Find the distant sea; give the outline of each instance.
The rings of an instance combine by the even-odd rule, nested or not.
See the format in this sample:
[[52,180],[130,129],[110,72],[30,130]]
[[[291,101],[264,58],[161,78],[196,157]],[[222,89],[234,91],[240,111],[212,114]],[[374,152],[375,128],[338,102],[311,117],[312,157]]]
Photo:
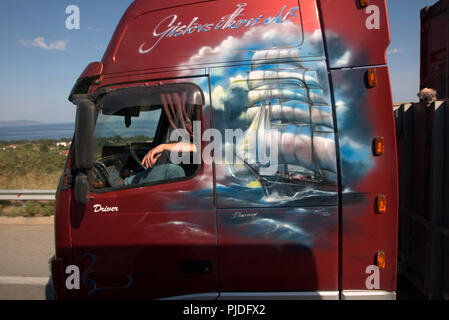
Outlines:
[[57,140],[63,138],[72,138],[74,133],[75,125],[74,123],[56,123],[52,124],[38,124],[22,126],[0,126],[0,140],[6,141],[21,140],[53,139]]

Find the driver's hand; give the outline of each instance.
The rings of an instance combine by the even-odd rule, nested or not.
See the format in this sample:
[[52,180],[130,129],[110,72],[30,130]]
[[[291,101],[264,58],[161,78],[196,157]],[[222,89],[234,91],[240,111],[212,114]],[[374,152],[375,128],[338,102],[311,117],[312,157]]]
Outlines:
[[145,156],[142,161],[142,165],[146,167],[146,168],[150,168],[154,166],[157,161],[157,160],[165,149],[163,144],[157,146],[148,152]]

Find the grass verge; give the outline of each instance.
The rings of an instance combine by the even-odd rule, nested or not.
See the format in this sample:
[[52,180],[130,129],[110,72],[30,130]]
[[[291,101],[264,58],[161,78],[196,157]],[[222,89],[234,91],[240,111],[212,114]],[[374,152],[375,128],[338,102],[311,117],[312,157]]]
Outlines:
[[55,209],[55,201],[0,201],[0,216],[13,217],[41,217],[50,216],[54,215]]

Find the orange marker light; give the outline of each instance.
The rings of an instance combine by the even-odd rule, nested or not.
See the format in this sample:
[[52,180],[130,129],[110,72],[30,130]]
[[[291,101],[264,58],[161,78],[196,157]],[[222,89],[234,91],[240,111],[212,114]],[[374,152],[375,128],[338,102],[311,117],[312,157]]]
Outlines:
[[373,141],[373,151],[374,155],[379,156],[384,154],[385,149],[384,142],[384,138],[382,137],[376,137]]
[[387,209],[387,205],[386,196],[384,195],[378,195],[376,198],[376,213],[381,214],[385,214]]
[[384,252],[382,251],[378,251],[376,254],[376,263],[377,267],[381,270],[385,269],[386,265],[386,257]]
[[366,73],[366,78],[367,86],[370,88],[372,88],[376,86],[377,84],[377,79],[376,70],[374,69],[368,69],[368,70]]
[[359,0],[360,6],[363,7],[367,7],[369,4],[369,0]]
[[101,77],[97,77],[99,78],[95,80],[94,83],[96,85],[100,85],[102,82],[104,78],[104,76],[99,76]]

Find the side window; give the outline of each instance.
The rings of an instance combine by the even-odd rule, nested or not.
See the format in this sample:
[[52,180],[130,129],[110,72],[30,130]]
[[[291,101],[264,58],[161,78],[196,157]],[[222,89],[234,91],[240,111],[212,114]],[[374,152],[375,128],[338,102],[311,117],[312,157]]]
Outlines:
[[[115,90],[104,96],[97,105],[97,117],[95,131],[95,164],[89,175],[89,180],[95,191],[108,190],[112,188],[129,188],[145,185],[167,183],[193,177],[200,165],[191,161],[173,161],[173,155],[184,154],[190,155],[196,153],[196,149],[192,142],[193,138],[192,123],[200,120],[201,108],[204,103],[200,89],[193,85],[168,85],[157,87],[138,87]],[[184,133],[181,140],[171,141],[170,136],[173,131]],[[193,155],[187,158],[193,159]]]
[[100,159],[114,153],[114,150],[118,149],[125,145],[140,143],[152,143],[156,135],[156,131],[161,119],[162,109],[160,108],[150,110],[140,110],[139,108],[138,116],[130,117],[129,120],[129,126],[127,127],[126,121],[126,116],[105,115],[103,114],[98,117],[95,130],[95,150],[94,159]]

